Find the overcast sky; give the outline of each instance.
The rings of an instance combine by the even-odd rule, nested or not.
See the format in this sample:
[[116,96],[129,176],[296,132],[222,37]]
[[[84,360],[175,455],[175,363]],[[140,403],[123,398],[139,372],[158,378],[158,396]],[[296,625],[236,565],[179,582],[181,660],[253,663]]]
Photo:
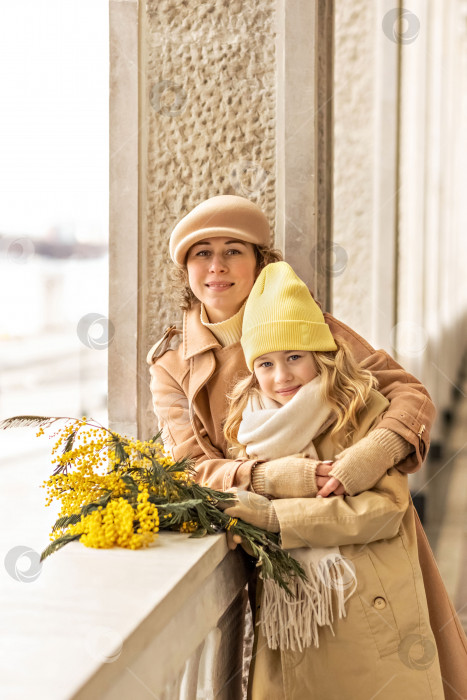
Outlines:
[[41,236],[54,224],[74,229],[81,240],[101,240],[107,238],[108,204],[108,0],[22,0],[18,2],[0,0],[0,233]]

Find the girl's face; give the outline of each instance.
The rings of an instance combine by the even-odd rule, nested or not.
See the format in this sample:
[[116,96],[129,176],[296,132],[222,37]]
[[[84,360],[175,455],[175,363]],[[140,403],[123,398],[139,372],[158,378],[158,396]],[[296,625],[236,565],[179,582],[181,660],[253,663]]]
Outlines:
[[308,351],[278,351],[265,354],[254,360],[254,372],[261,389],[265,395],[282,405],[288,403],[301,387],[309,382],[318,375],[312,352]]
[[251,290],[258,272],[254,247],[251,243],[239,241],[231,238],[215,237],[195,243],[188,251],[186,263],[190,288],[194,294],[205,306],[210,322],[215,323],[226,320],[235,314],[241,307]]

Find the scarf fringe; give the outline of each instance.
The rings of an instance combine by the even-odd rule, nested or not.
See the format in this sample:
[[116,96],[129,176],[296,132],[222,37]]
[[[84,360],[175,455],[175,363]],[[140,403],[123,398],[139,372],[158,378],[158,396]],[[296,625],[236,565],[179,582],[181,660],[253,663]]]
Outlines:
[[335,637],[333,626],[334,618],[333,605],[337,608],[338,619],[346,617],[345,603],[356,590],[357,584],[355,570],[351,562],[338,553],[322,556],[317,566],[312,562],[302,563],[308,580],[304,581],[298,577],[294,577],[287,585],[295,597],[292,597],[271,579],[263,580],[263,587],[260,622],[263,633],[270,649],[300,651],[313,645],[319,648],[319,627],[328,626]]

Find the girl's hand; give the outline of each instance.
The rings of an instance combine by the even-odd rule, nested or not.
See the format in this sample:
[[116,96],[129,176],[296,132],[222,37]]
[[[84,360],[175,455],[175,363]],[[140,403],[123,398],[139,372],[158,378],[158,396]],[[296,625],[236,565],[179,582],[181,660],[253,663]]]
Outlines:
[[321,462],[317,468],[316,473],[316,480],[319,490],[316,497],[327,497],[330,495],[348,495],[346,492],[344,487],[340,481],[334,477],[330,477],[329,473],[333,467],[333,464],[330,460],[325,462]]
[[268,499],[258,494],[247,491],[237,490],[236,493],[237,500],[235,505],[225,509],[224,513],[228,515],[232,518],[239,518],[257,527],[273,532],[279,532],[279,522],[272,504]]
[[233,534],[229,531],[226,532],[227,540],[227,545],[230,550],[234,550],[240,544],[242,544],[242,539],[241,535]]
[[[251,523],[251,519],[248,519],[252,511],[262,510],[264,507],[264,502],[266,500],[268,512],[272,505],[268,499],[248,491],[239,491],[235,485],[231,489],[227,489],[226,493],[233,493],[236,497],[236,505],[226,508],[225,504],[218,504],[218,508],[232,517],[241,517],[247,522]],[[243,538],[239,535],[235,535],[229,530],[226,531],[227,541],[227,547],[230,549],[236,549],[239,544],[242,546],[246,553],[251,556],[255,556],[253,551],[248,543],[243,541]],[[242,504],[247,506],[244,510],[245,517],[241,516],[236,512],[234,516],[230,511]],[[277,518],[275,510],[274,515],[273,526]],[[267,524],[270,524],[268,517],[267,519]],[[257,515],[255,512],[254,519]],[[265,527],[266,531],[269,528]]]

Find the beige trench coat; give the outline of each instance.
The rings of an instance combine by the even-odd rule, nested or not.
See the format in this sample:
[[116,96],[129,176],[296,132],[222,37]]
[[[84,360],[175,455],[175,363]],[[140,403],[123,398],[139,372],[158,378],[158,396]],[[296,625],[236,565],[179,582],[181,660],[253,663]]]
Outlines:
[[[358,700],[406,698],[413,700],[440,700],[444,698],[436,641],[432,632],[418,553],[413,507],[411,503],[406,475],[393,468],[371,490],[353,497],[286,499],[275,500],[274,505],[280,524],[282,546],[288,549],[299,547],[339,546],[342,555],[352,563],[357,579],[357,589],[348,601],[346,618],[334,622],[334,635],[328,627],[320,628],[320,648],[311,647],[300,652],[269,650],[260,627],[256,627],[249,691],[250,700]],[[374,424],[375,419],[387,406],[387,401],[375,391],[364,410],[360,414],[360,425],[353,441],[362,438]],[[315,445],[320,459],[330,459],[335,455],[336,441],[327,432]],[[262,600],[259,586],[257,600]]]

